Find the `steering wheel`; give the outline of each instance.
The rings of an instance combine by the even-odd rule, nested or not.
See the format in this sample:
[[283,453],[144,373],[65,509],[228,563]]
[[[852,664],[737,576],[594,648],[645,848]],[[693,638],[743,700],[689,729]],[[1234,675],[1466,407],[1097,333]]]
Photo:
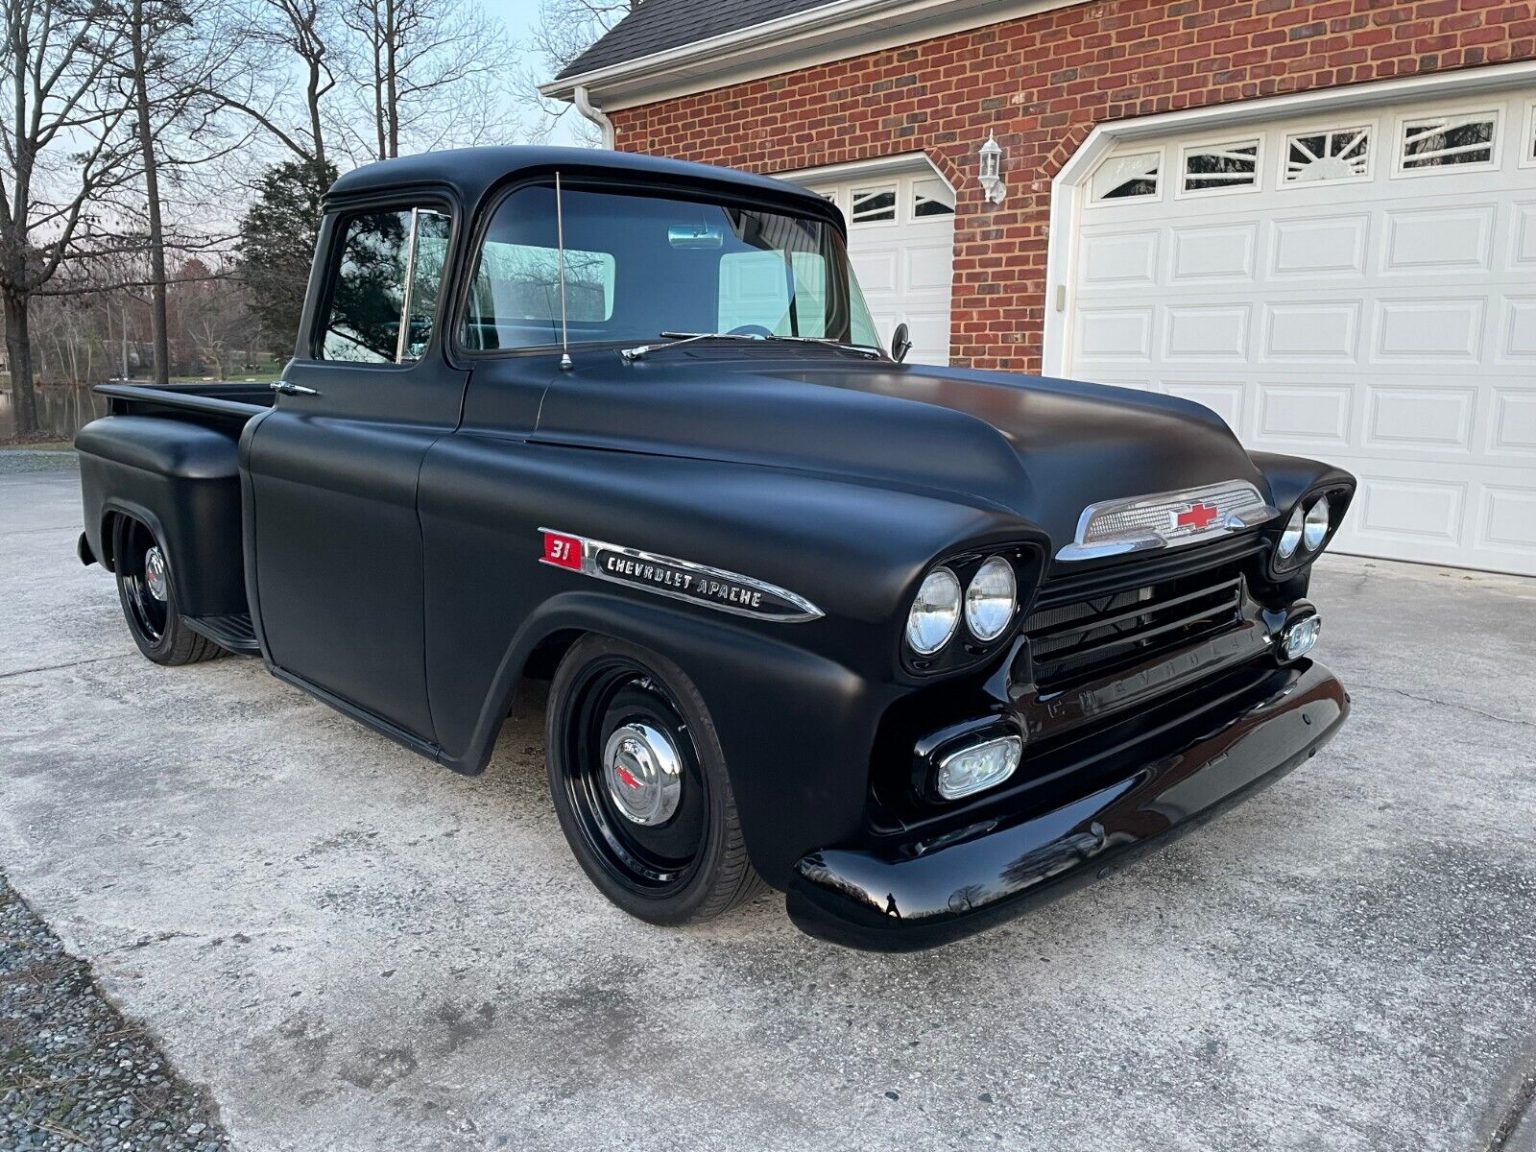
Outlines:
[[775,333],[761,324],[744,324],[730,330],[728,334],[732,336],[754,336],[766,338],[774,337]]

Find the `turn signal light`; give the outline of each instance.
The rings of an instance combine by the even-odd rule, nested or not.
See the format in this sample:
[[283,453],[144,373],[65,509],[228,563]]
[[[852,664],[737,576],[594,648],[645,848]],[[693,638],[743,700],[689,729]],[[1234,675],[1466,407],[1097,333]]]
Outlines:
[[1284,658],[1289,661],[1297,659],[1309,652],[1316,644],[1321,628],[1321,616],[1311,615],[1294,621],[1288,624],[1281,633],[1281,647]]
[[941,797],[952,800],[965,797],[1001,784],[1012,775],[1020,763],[1024,741],[1016,734],[987,740],[961,749],[946,756],[940,761],[934,786]]

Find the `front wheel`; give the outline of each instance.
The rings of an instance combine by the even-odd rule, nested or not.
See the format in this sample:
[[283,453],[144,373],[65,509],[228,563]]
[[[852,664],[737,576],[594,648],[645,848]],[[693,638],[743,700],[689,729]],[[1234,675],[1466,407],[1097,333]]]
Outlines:
[[113,538],[113,564],[120,600],[132,637],[143,655],[160,665],[177,666],[216,658],[224,652],[217,644],[187,627],[177,607],[173,575],[163,545],[146,525],[121,514],[115,518]]
[[701,695],[680,668],[661,656],[617,640],[589,635],[576,643],[562,661],[552,682],[546,716],[547,765],[558,819],[576,858],[593,882],[612,902],[636,917],[658,924],[676,924],[713,917],[755,896],[764,886],[749,863],[719,741]]

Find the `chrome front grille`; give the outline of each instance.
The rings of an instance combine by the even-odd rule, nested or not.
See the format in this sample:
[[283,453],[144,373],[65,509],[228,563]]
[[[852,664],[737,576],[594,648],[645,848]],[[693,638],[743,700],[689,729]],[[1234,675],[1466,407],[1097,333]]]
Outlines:
[[1197,488],[1103,501],[1089,506],[1081,515],[1074,540],[1059,551],[1056,558],[1065,561],[1083,561],[1130,552],[1183,546],[1256,526],[1278,515],[1254,485],[1246,481],[1234,480]]
[[1032,613],[1023,628],[1029,638],[1035,684],[1044,691],[1112,673],[1125,667],[1156,657],[1239,621],[1243,599],[1243,578],[1233,565],[1178,578],[1060,604]]

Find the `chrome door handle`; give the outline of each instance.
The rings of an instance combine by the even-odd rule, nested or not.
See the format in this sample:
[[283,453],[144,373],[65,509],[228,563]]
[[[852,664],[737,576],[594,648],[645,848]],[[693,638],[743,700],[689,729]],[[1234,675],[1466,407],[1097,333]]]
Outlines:
[[297,395],[316,396],[320,394],[317,390],[285,381],[280,380],[270,383],[271,390],[284,395]]

